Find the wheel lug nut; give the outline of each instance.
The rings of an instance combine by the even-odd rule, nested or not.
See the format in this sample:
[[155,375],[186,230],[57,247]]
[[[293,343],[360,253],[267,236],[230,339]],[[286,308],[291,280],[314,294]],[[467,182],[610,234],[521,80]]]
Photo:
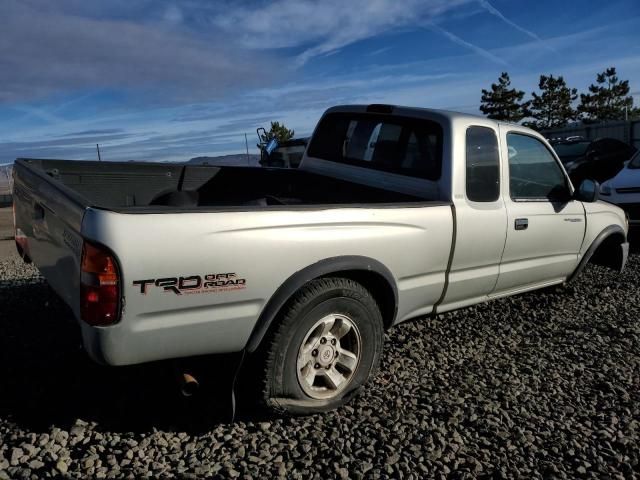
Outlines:
[[314,357],[318,355],[318,350],[314,349],[312,352],[312,356],[314,356]]
[[331,340],[331,344],[335,346],[337,342],[335,338]]
[[314,367],[316,368],[314,369],[318,369],[320,368],[320,364],[318,363],[316,363]]
[[327,340],[325,337],[322,337],[320,341],[322,345],[323,344],[326,344]]
[[329,370],[331,367],[331,365],[328,365],[324,368],[327,370]]
[[335,351],[335,357],[338,357],[339,356],[339,352],[337,351]]

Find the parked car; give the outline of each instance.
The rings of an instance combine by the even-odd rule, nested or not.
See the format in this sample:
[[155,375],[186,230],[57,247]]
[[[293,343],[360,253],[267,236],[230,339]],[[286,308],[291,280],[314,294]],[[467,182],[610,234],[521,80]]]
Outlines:
[[33,261],[53,288],[71,308],[81,328],[84,346],[93,359],[112,366],[243,350],[258,370],[243,379],[261,386],[261,398],[268,407],[293,413],[310,413],[334,408],[354,397],[377,367],[383,347],[383,332],[398,323],[569,281],[591,260],[620,271],[626,263],[628,251],[626,217],[620,208],[598,200],[597,183],[587,180],[575,191],[555,153],[541,135],[524,127],[464,114],[386,105],[332,107],[321,118],[298,169],[292,169],[18,159],[15,171],[16,242],[23,258]]
[[613,177],[623,168],[625,162],[629,160],[637,149],[621,141],[611,138],[602,138],[591,141],[578,137],[571,137],[563,140],[551,140],[552,145],[565,167],[574,185],[579,185],[584,179],[589,178],[601,182]]
[[603,199],[619,206],[629,215],[629,221],[631,226],[640,227],[640,151],[633,156],[633,157],[615,177],[603,183],[600,191]]

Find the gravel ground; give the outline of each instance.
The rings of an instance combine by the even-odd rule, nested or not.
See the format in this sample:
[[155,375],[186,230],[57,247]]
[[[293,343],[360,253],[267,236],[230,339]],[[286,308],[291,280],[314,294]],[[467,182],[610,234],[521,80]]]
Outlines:
[[16,248],[14,240],[7,240],[6,241],[0,240],[0,259],[10,258],[15,256],[17,258]]
[[305,418],[259,418],[247,413],[234,423],[224,422],[224,408],[208,402],[205,396],[180,399],[162,364],[115,369],[93,365],[80,349],[68,311],[39,278],[36,271],[14,259],[0,260],[0,478],[40,478],[64,474],[77,478],[161,477],[165,476],[238,478],[396,478],[455,477],[633,478],[640,469],[640,254],[634,253],[625,274],[617,276],[597,267],[589,267],[575,284],[493,302],[394,328],[387,337],[381,370],[358,399],[338,411]]

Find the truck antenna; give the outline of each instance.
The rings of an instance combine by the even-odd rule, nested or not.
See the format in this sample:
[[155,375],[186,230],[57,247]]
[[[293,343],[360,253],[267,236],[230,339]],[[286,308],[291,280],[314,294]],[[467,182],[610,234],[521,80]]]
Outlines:
[[96,144],[98,159],[99,162],[101,162],[101,156],[100,151],[99,144]]

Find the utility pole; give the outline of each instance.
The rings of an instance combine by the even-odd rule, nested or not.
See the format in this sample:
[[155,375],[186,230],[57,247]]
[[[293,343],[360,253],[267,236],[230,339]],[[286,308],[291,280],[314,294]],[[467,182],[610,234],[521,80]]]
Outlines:
[[101,157],[100,153],[99,144],[96,144],[98,159],[99,162],[101,162]]
[[247,135],[248,134],[244,133],[246,149],[247,161],[247,166],[250,166],[250,159],[249,155],[248,142]]

